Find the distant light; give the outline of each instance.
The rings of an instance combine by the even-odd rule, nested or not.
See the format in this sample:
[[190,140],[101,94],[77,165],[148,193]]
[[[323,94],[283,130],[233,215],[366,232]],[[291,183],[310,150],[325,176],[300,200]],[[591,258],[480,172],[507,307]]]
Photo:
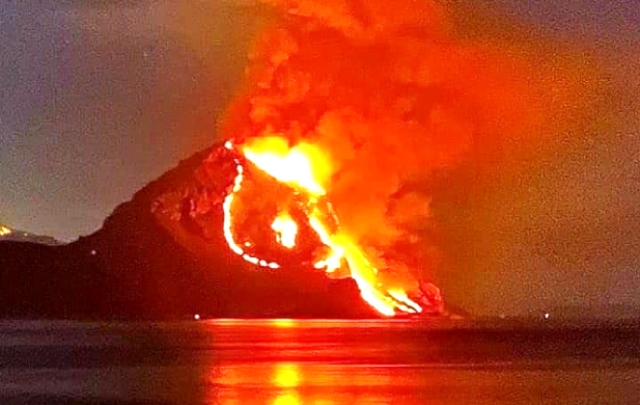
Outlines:
[[7,227],[0,225],[0,237],[8,235],[12,233],[12,230]]
[[200,316],[199,314],[195,314],[194,316],[194,320],[200,320]]
[[545,313],[544,316],[545,319],[549,319],[550,318],[550,314],[549,313]]
[[95,250],[91,250],[90,254],[93,256],[97,255],[97,251]]

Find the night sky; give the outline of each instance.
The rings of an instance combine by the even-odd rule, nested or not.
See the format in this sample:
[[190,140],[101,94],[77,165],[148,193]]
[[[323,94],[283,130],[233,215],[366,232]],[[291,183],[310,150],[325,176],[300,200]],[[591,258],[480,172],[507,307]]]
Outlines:
[[[69,241],[96,230],[118,204],[129,199],[136,190],[194,152],[210,145],[216,138],[216,120],[240,80],[245,62],[246,48],[255,29],[255,12],[241,0],[184,2],[170,1],[63,1],[43,3],[34,0],[19,2],[0,2],[0,223]],[[555,160],[536,163],[538,170],[520,181],[516,192],[496,192],[486,199],[492,204],[477,204],[470,208],[476,218],[490,219],[508,212],[505,219],[481,228],[476,238],[496,240],[492,247],[478,252],[486,257],[474,272],[449,293],[460,303],[500,313],[508,302],[533,310],[555,304],[640,304],[640,211],[636,206],[640,198],[640,153],[638,99],[640,92],[640,10],[635,1],[576,0],[527,2],[502,0],[490,2],[493,7],[547,35],[579,44],[605,61],[601,79],[617,90],[606,96],[602,111],[593,110],[592,136]],[[541,231],[526,240],[518,240],[526,223]],[[444,286],[455,284],[451,279],[460,276],[460,270],[441,277]],[[476,293],[463,295],[468,288]]]
[[247,42],[252,32],[253,19],[250,13],[234,5],[216,1],[185,7],[173,2],[129,2],[67,1],[44,5],[36,1],[1,3],[0,11],[0,220],[15,228],[71,240],[94,231],[117,205],[129,199],[136,190],[194,152],[210,145],[215,136],[215,120],[229,99],[245,64]]

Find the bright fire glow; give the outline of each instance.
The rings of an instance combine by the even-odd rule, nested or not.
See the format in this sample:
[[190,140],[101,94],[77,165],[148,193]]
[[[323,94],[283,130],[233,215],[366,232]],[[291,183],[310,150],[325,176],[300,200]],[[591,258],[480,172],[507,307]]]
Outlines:
[[287,212],[283,212],[273,222],[271,227],[276,233],[276,239],[278,243],[287,248],[292,249],[296,244],[296,237],[298,228],[296,223]]
[[313,167],[311,155],[322,160],[319,151],[309,144],[300,144],[290,149],[285,139],[274,137],[267,137],[254,140],[251,145],[243,147],[243,152],[246,158],[280,182],[303,189],[312,194],[318,196],[326,194],[324,189],[317,180],[319,169],[327,165],[317,164]]
[[12,230],[5,226],[1,225],[0,226],[0,237],[3,237],[11,234],[12,232]]
[[[242,148],[243,155],[257,167],[277,180],[292,187],[298,192],[303,192],[307,196],[306,209],[309,224],[329,251],[328,255],[314,263],[314,267],[332,273],[348,264],[350,275],[357,284],[364,300],[382,315],[393,316],[399,313],[415,314],[423,311],[420,305],[410,299],[404,290],[387,290],[378,279],[378,271],[369,261],[360,247],[350,238],[338,229],[333,232],[324,218],[335,218],[330,205],[320,205],[317,198],[324,196],[326,192],[320,180],[327,172],[328,165],[320,152],[311,145],[303,144],[290,147],[283,138],[270,137],[257,139]],[[224,235],[231,249],[247,261],[264,267],[279,268],[279,264],[265,261],[247,254],[235,241],[233,236],[231,207],[234,197],[241,188],[245,169],[237,160],[237,173],[232,190],[224,201]],[[272,228],[276,233],[276,241],[289,249],[295,247],[298,228],[296,223],[286,211],[278,215],[272,224]],[[227,141],[226,147],[231,150],[234,146]]]

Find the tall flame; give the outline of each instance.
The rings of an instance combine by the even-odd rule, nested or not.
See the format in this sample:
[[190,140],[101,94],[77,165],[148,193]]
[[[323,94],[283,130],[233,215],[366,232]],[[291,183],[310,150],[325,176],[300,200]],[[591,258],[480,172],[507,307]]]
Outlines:
[[[349,237],[338,229],[332,230],[327,221],[327,217],[337,221],[329,203],[322,205],[319,200],[327,194],[322,184],[322,177],[329,165],[318,149],[308,144],[300,144],[293,147],[288,146],[285,139],[273,137],[255,139],[241,148],[244,157],[258,168],[278,181],[288,185],[306,196],[306,211],[308,224],[316,233],[321,242],[329,248],[329,254],[313,263],[316,269],[323,269],[328,273],[332,273],[348,264],[349,274],[357,284],[362,297],[368,304],[382,315],[393,316],[399,313],[421,313],[423,308],[408,297],[405,291],[387,290],[378,278],[378,269],[372,265],[361,248]],[[263,267],[280,268],[279,264],[254,257],[245,252],[235,240],[233,234],[231,205],[242,184],[244,169],[240,162],[236,160],[237,174],[232,190],[224,201],[224,233],[231,249],[246,260]],[[294,247],[298,226],[287,212],[282,212],[275,219],[271,227],[276,233],[276,240],[282,245],[288,248]],[[233,146],[229,141],[225,147],[233,150]]]

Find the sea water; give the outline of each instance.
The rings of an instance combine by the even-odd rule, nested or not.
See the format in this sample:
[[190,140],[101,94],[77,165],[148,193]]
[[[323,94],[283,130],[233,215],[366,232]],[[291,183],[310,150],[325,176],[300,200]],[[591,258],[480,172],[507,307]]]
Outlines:
[[243,320],[202,320],[170,323],[89,323],[34,321],[0,321],[0,404],[224,404],[229,405],[262,404],[284,405],[377,404],[640,404],[640,330],[637,326],[543,325],[484,323],[461,321],[423,322],[419,321]]

